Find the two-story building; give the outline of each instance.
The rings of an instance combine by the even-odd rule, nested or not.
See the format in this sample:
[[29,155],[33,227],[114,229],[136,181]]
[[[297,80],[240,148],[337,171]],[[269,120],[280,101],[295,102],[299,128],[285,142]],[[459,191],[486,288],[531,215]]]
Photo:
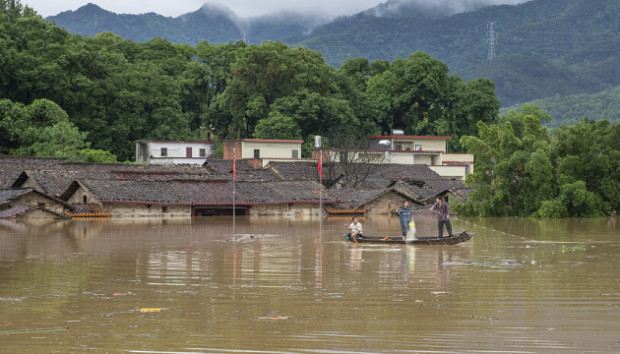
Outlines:
[[213,146],[214,142],[208,141],[185,141],[163,140],[142,140],[136,142],[136,162],[140,163],[159,164],[163,164],[167,165],[174,164],[204,164],[207,158],[212,156],[213,152]]
[[368,136],[368,149],[362,150],[338,149],[324,150],[324,160],[338,162],[357,162],[412,165],[421,164],[427,165],[434,171],[444,178],[449,179],[463,180],[467,174],[473,173],[474,161],[473,154],[448,153],[448,141],[453,138],[449,136],[417,136],[398,134],[381,136]]
[[245,139],[241,140],[230,140],[224,141],[223,148],[223,157],[225,160],[240,159],[245,159],[250,160],[252,165],[264,167],[271,161],[282,161],[299,160],[301,157],[301,146],[303,140],[262,139],[261,139]]

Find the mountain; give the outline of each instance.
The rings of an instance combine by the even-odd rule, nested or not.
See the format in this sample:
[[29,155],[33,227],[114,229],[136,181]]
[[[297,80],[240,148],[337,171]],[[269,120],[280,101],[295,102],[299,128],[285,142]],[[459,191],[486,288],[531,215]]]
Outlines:
[[302,36],[314,28],[324,23],[326,19],[316,15],[306,15],[289,12],[278,13],[252,18],[240,18],[228,8],[218,4],[206,3],[197,11],[181,15],[175,18],[162,16],[154,13],[136,15],[116,14],[103,9],[95,4],[90,3],[74,11],[68,11],[46,18],[72,33],[91,37],[102,32],[112,32],[124,38],[139,42],[144,42],[156,37],[161,37],[175,43],[187,43],[193,45],[205,40],[211,43],[225,43],[243,40],[249,43],[259,43],[266,40],[274,41],[281,40],[294,36]]
[[[382,4],[354,15],[338,17],[330,21],[318,16],[283,13],[253,18],[240,18],[226,7],[207,4],[197,11],[173,18],[153,14],[133,15],[119,15],[104,10],[92,4],[48,18],[71,32],[91,36],[103,31],[110,31],[135,41],[144,41],[160,36],[173,42],[195,44],[204,40],[214,43],[234,42],[240,40],[250,43],[279,40],[291,45],[307,47],[321,52],[328,63],[338,66],[349,58],[362,57],[372,60],[392,60],[398,57],[406,57],[416,51],[423,51],[447,63],[452,73],[467,79],[488,78],[495,82],[497,95],[504,106],[546,97],[596,92],[620,85],[620,0],[534,0],[515,5],[486,6],[488,0],[455,1],[447,0],[390,0]],[[496,34],[495,59],[487,60],[489,49],[489,32],[491,23]]]
[[[420,50],[447,63],[452,73],[468,79],[484,77],[496,82],[496,92],[504,106],[549,96],[595,92],[620,85],[620,2],[616,0],[534,0],[518,5],[489,6],[448,16],[412,15],[410,10],[405,17],[392,17],[383,15],[376,9],[352,16],[340,18],[314,30],[309,36],[299,40],[298,45],[321,51],[328,62],[337,66],[349,57],[365,57],[371,59],[392,60]],[[494,23],[494,29],[497,35],[496,56],[490,63],[487,59],[489,48],[488,37],[490,23]]]

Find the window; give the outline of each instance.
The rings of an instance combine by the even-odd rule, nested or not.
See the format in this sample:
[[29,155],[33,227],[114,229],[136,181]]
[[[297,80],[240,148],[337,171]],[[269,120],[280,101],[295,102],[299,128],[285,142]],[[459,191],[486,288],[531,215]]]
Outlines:
[[162,213],[167,213],[168,211],[168,206],[162,206]]
[[206,150],[205,148],[201,148],[200,150],[199,148],[199,156],[202,157],[206,157]]
[[167,152],[167,148],[163,147],[161,149],[161,156],[164,157],[168,156]]
[[395,146],[395,150],[397,151],[401,151],[402,149],[402,144],[398,143],[396,143]]
[[260,157],[260,150],[258,149],[254,149],[254,157],[255,159],[259,159]]
[[420,144],[415,144],[415,151],[421,151],[422,149],[422,145]]
[[340,157],[339,155],[340,162],[346,162],[348,159],[348,152],[346,151],[342,151],[339,153]]
[[88,197],[87,195],[83,195],[83,196],[82,200],[83,204],[87,204],[88,202]]
[[186,157],[189,158],[193,157],[192,151],[192,147],[186,147]]
[[295,149],[296,150],[292,150],[292,158],[298,158],[299,152],[299,151]]

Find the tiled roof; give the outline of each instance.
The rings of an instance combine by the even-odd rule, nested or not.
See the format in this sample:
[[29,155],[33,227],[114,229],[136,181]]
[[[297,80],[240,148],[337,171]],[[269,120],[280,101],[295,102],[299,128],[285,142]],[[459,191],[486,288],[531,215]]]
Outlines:
[[336,189],[330,190],[339,201],[334,207],[340,209],[357,209],[359,208],[369,201],[374,199],[385,192],[387,190],[383,188],[379,189]]
[[0,219],[11,219],[28,212],[37,208],[37,206],[17,206],[12,208],[0,211]]
[[0,188],[7,188],[13,185],[14,182],[24,170],[29,169],[43,168],[49,166],[53,166],[62,162],[61,160],[31,157],[0,155]]
[[[247,160],[235,160],[236,181],[277,181],[281,179],[269,169],[257,168],[249,164]],[[203,166],[210,169],[221,178],[231,181],[233,178],[233,160],[215,159],[208,159]]]
[[0,204],[10,201],[20,196],[29,192],[32,192],[33,188],[7,188],[3,189],[0,189]]
[[[302,181],[306,180],[315,181],[319,181],[318,162],[294,162],[272,161],[266,166],[270,169],[284,180],[295,181]],[[345,172],[340,164],[328,163],[323,163],[322,170],[322,179],[325,185],[329,185],[340,177]]]
[[6,210],[0,211],[0,219],[12,219],[29,212],[35,210],[41,210],[45,212],[49,213],[57,217],[66,218],[67,216],[46,208],[42,208],[38,206],[16,206]]
[[[229,181],[129,181],[108,180],[80,180],[74,182],[62,196],[65,201],[74,193],[78,186],[82,186],[92,193],[99,201],[107,203],[128,203],[151,204],[180,205],[232,205],[233,191],[233,183]],[[235,182],[235,204],[242,205],[274,204],[295,203],[318,203],[320,185],[316,182],[241,182]],[[336,203],[335,197],[328,191],[323,189],[323,203]]]

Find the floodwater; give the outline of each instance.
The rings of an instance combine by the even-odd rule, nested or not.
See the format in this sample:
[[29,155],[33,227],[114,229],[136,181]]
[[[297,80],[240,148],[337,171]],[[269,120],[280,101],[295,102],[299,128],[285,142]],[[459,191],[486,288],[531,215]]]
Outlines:
[[[28,227],[5,222],[0,225],[0,353],[63,352],[196,353],[452,353],[480,352],[547,353],[578,352],[597,353],[620,352],[620,235],[615,219],[547,220],[512,218],[452,220],[455,231],[469,229],[477,234],[471,241],[453,246],[357,245],[343,241],[343,220],[314,221],[237,217],[233,234],[232,217],[207,217],[184,221],[74,221]],[[399,234],[398,219],[363,219],[365,234]],[[417,220],[419,234],[435,230],[434,220]]]

